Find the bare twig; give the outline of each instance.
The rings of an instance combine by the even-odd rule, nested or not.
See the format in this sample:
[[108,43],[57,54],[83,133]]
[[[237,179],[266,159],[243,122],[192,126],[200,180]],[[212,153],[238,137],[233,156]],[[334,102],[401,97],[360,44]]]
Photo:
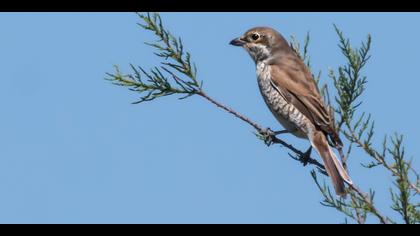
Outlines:
[[220,108],[226,111],[231,114],[247,123],[253,127],[259,132],[263,132],[264,130],[260,125],[254,122],[248,118],[232,109],[218,102],[209,96],[203,91],[202,90],[197,94],[199,95],[215,105]]

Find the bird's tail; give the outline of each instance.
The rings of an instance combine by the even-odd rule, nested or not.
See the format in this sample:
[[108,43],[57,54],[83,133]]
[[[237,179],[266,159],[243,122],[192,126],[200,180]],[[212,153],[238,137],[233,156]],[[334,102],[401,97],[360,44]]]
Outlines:
[[320,131],[315,131],[312,137],[308,137],[312,145],[316,150],[323,160],[326,171],[330,177],[332,181],[336,194],[343,197],[346,195],[345,190],[344,182],[347,182],[349,184],[353,184],[347,172],[343,167],[341,163],[337,158],[334,153],[332,149],[329,145],[325,135]]

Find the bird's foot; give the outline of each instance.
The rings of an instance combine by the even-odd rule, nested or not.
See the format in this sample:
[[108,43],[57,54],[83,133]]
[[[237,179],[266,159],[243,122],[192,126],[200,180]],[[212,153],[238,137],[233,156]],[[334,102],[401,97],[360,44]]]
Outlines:
[[257,134],[258,137],[263,140],[266,145],[269,146],[275,142],[277,140],[276,135],[282,134],[284,133],[288,133],[290,132],[286,130],[276,131],[272,131],[270,128],[266,128],[266,129],[262,131]]

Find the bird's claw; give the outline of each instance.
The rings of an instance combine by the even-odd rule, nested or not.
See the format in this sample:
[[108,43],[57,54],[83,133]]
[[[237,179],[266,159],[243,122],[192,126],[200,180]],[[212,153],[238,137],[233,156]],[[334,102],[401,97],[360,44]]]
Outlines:
[[259,132],[258,136],[262,139],[267,146],[269,146],[274,143],[275,135],[276,135],[274,131],[273,131],[269,128],[267,128]]
[[290,131],[286,130],[274,131],[269,128],[267,128],[261,131],[257,134],[258,137],[263,140],[266,145],[269,146],[274,143],[278,140],[276,136],[277,135],[286,133],[290,133]]
[[269,128],[267,128],[259,132],[259,136],[261,140],[262,139],[267,146],[269,146],[274,143],[276,139],[276,135],[278,134],[285,133],[282,131],[273,131]]

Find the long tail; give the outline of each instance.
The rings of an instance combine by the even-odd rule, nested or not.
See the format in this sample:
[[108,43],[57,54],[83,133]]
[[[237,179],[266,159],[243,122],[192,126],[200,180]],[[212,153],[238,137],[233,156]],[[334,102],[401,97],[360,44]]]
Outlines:
[[345,190],[344,182],[347,182],[349,184],[353,184],[347,172],[343,167],[341,163],[337,158],[334,153],[332,149],[329,145],[326,137],[323,132],[319,131],[315,131],[312,137],[308,137],[312,145],[316,150],[323,160],[326,171],[330,177],[332,181],[336,194],[343,197],[346,195]]

